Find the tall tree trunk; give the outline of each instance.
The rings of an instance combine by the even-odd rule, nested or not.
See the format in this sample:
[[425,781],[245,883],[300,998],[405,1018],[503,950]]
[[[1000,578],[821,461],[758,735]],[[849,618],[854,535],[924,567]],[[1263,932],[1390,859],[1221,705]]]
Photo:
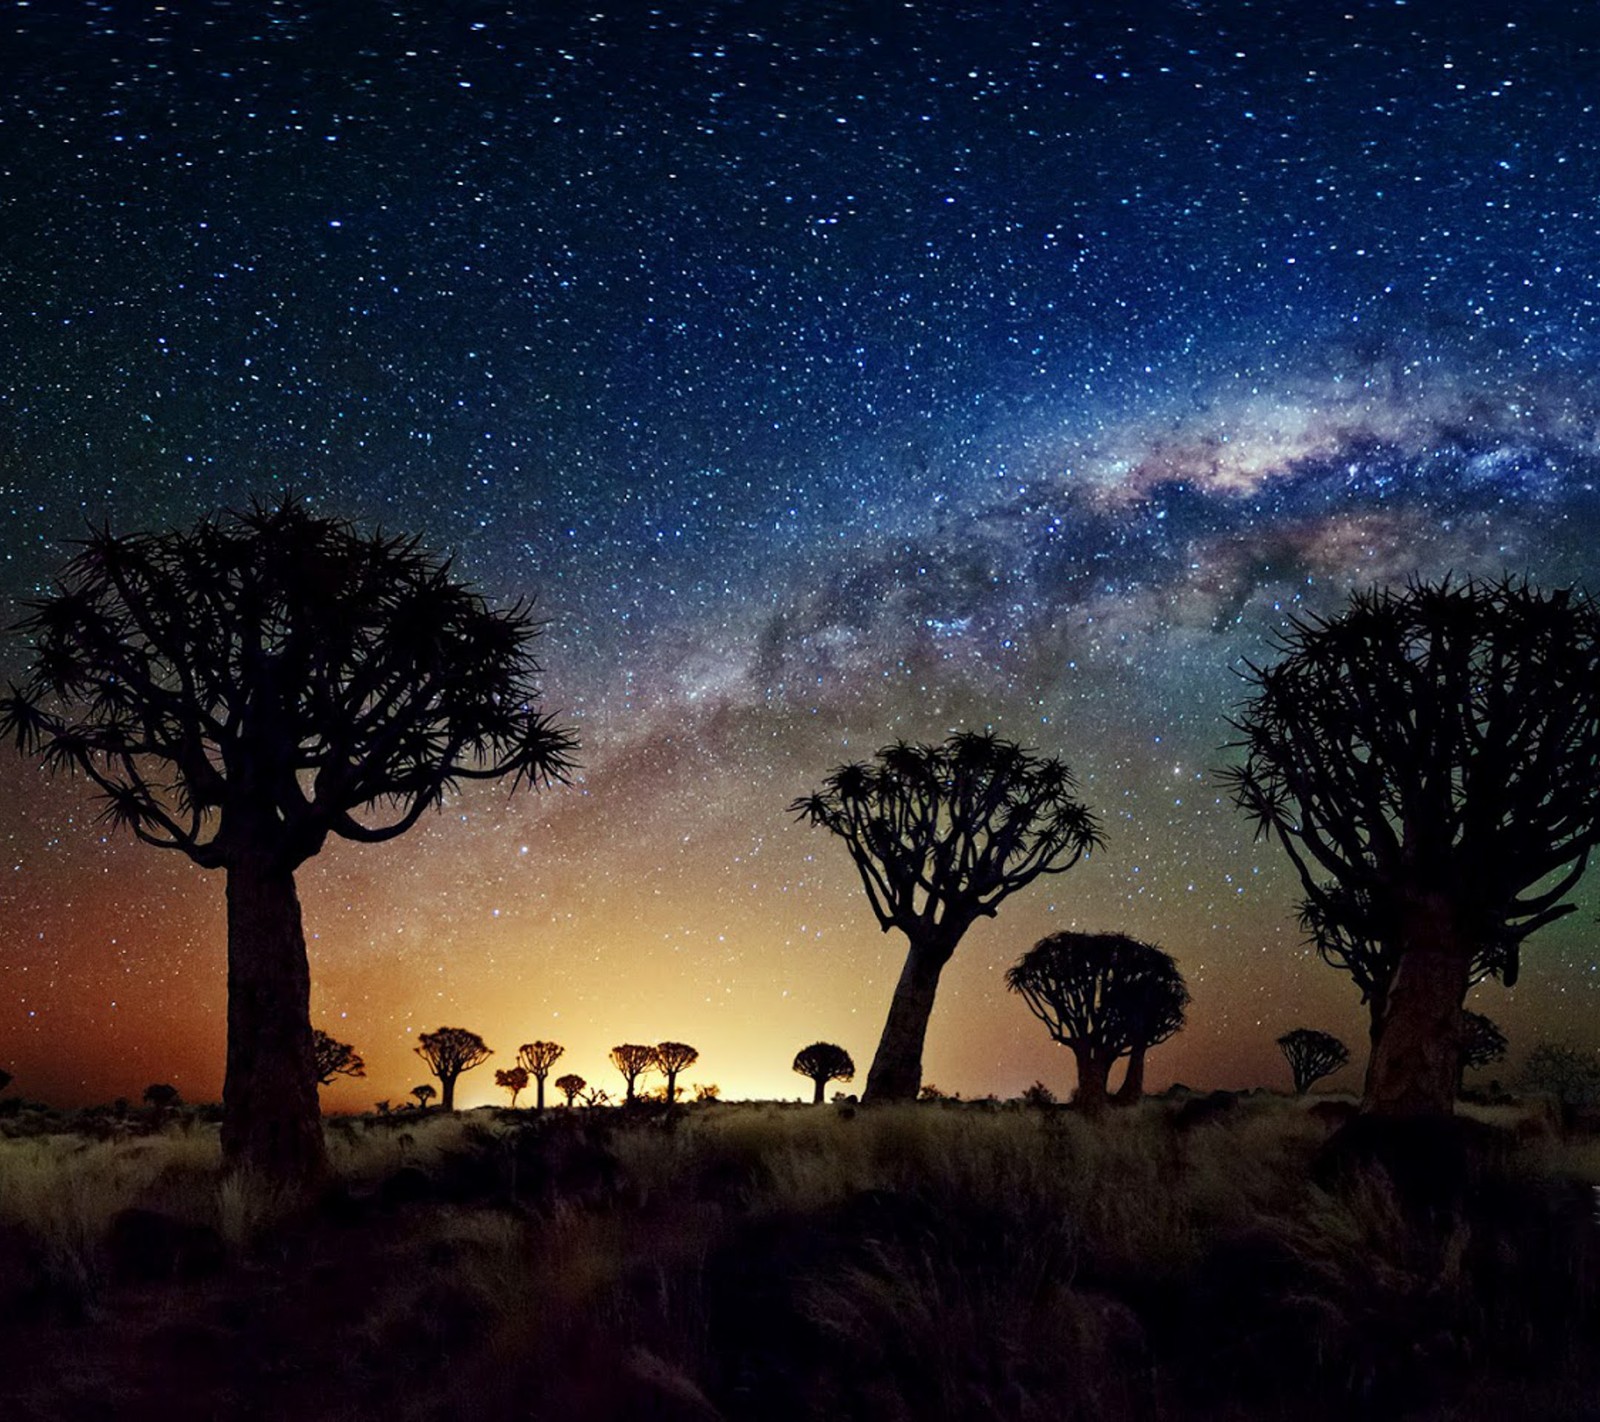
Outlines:
[[814,1079],[815,1088],[813,1104],[823,1104],[824,1100],[825,1078],[819,1076]]
[[676,1071],[667,1071],[666,1100],[669,1105],[676,1103]]
[[871,1066],[863,1096],[865,1102],[914,1101],[920,1092],[922,1056],[926,1032],[942,969],[952,952],[936,940],[913,940],[892,999],[886,1023]]
[[1145,1058],[1149,1047],[1145,1044],[1136,1044],[1131,1050],[1124,1080],[1115,1095],[1115,1102],[1120,1105],[1131,1105],[1141,1100],[1144,1088],[1145,1068]]
[[1459,1071],[1463,1003],[1470,985],[1471,942],[1460,929],[1446,894],[1417,894],[1408,906],[1403,925],[1402,948],[1368,1066],[1362,1108],[1364,1113],[1394,1117],[1447,1116],[1453,1112]]
[[1108,1100],[1107,1082],[1113,1059],[1103,1057],[1089,1044],[1072,1046],[1077,1066],[1077,1088],[1072,1099],[1073,1104],[1087,1115],[1098,1115],[1105,1109]]
[[536,1108],[541,1113],[545,1108],[545,1075],[540,1075],[536,1076],[537,1091]]
[[327,1164],[316,1085],[309,1011],[309,971],[300,908],[292,871],[275,867],[270,856],[245,854],[227,869],[228,989],[228,1032],[223,1100],[222,1149],[227,1166],[251,1168],[274,1180],[312,1185],[326,1174]]

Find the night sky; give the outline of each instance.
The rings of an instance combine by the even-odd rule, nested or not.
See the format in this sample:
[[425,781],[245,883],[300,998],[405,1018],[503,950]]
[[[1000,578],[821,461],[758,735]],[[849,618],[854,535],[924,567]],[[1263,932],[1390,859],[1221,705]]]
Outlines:
[[[1182,2],[1094,8],[1051,3],[534,4],[12,0],[0,6],[0,433],[6,620],[48,583],[87,521],[154,529],[293,489],[323,511],[422,535],[495,598],[538,597],[548,706],[579,729],[583,773],[538,796],[479,787],[389,846],[333,845],[299,875],[312,957],[313,1020],[365,1053],[369,1079],[324,1092],[325,1105],[358,1110],[426,1079],[414,1037],[443,1023],[479,1030],[498,1055],[460,1083],[460,1105],[500,1099],[491,1072],[536,1036],[566,1043],[560,1065],[618,1094],[611,1044],[679,1038],[702,1051],[686,1078],[735,1096],[810,1096],[789,1060],[818,1037],[845,1045],[864,1079],[905,945],[878,932],[842,845],[785,814],[835,763],[982,725],[1068,761],[1108,831],[1105,851],[1020,895],[970,933],[943,978],[923,1078],[968,1095],[1073,1086],[1072,1066],[1000,976],[1041,934],[1067,928],[1129,932],[1175,954],[1194,994],[1188,1030],[1151,1054],[1150,1085],[1289,1085],[1274,1037],[1302,1025],[1365,1042],[1356,991],[1300,942],[1291,874],[1216,786],[1242,658],[1261,659],[1291,611],[1335,611],[1350,588],[1452,570],[1600,587],[1600,33],[1588,3],[1514,5],[1472,21],[1455,4]],[[224,963],[221,877],[102,829],[85,786],[58,778],[0,754],[0,1058],[26,1096],[72,1105],[171,1083],[197,1101],[221,1093]],[[1540,1037],[1596,1041],[1595,885],[1582,912],[1530,940],[1516,991],[1486,983],[1470,1001],[1507,1028],[1515,1062]]]

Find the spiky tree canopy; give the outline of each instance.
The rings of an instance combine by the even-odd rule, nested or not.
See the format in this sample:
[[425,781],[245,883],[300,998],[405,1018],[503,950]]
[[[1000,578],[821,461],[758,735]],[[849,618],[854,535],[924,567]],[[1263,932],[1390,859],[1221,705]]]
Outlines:
[[897,927],[914,938],[932,928],[963,929],[981,915],[993,915],[1001,901],[1039,876],[1064,872],[1101,841],[1096,819],[1075,797],[1075,781],[1062,761],[1038,756],[989,732],[959,732],[938,745],[898,742],[882,749],[873,762],[840,766],[828,776],[821,792],[793,801],[791,812],[838,835],[847,845],[882,930]]
[[409,538],[365,533],[287,500],[158,535],[92,533],[52,594],[32,602],[22,628],[36,648],[28,680],[0,700],[0,732],[50,764],[83,773],[100,789],[106,819],[158,847],[179,849],[204,867],[223,867],[269,829],[277,861],[290,869],[319,851],[329,833],[369,843],[397,837],[463,779],[542,780],[565,776],[574,741],[541,712],[532,644],[541,629],[524,604],[498,610],[452,576],[450,565]]
[[518,1054],[518,1061],[531,1077],[542,1081],[556,1062],[564,1053],[564,1046],[554,1042],[537,1041],[530,1043],[521,1044]]
[[796,1054],[792,1066],[793,1071],[820,1084],[835,1080],[846,1082],[853,1080],[856,1068],[850,1055],[843,1047],[827,1042],[816,1042],[802,1049]]
[[527,1069],[519,1065],[504,1069],[497,1069],[494,1075],[496,1085],[510,1092],[513,1107],[518,1094],[527,1087],[530,1078]]
[[485,1061],[492,1053],[479,1034],[457,1027],[441,1027],[433,1032],[421,1034],[414,1050],[428,1065],[433,1074],[440,1080],[444,1093],[444,1103],[448,1108],[453,1102],[453,1088],[458,1076]]
[[627,1099],[633,1101],[637,1077],[657,1067],[656,1050],[654,1046],[642,1044],[619,1044],[611,1049],[610,1058],[613,1065],[625,1078]]
[[1461,1055],[1463,1069],[1477,1069],[1501,1060],[1507,1055],[1508,1043],[1504,1032],[1490,1017],[1480,1013],[1465,1010],[1462,1015]]
[[1600,612],[1587,596],[1565,590],[1543,595],[1523,581],[1446,580],[1355,594],[1340,616],[1295,618],[1275,666],[1245,672],[1254,692],[1236,720],[1242,761],[1224,773],[1239,804],[1264,833],[1277,833],[1301,877],[1313,921],[1343,926],[1359,940],[1398,943],[1406,893],[1438,892],[1454,905],[1473,953],[1508,984],[1516,980],[1520,942],[1539,927],[1573,910],[1563,899],[1578,881],[1600,832],[1600,796],[1594,792],[1600,755]]
[[1069,1046],[1087,1044],[1111,1058],[1122,1055],[1142,1040],[1152,1046],[1180,1028],[1188,996],[1173,959],[1160,949],[1122,934],[1064,932],[1043,938],[1006,972],[1007,987],[1021,995],[1055,1040]]
[[1343,1042],[1331,1034],[1316,1029],[1296,1028],[1275,1039],[1291,1068],[1295,1094],[1303,1096],[1312,1084],[1342,1068],[1349,1061],[1349,1051]]
[[357,1078],[365,1076],[364,1061],[351,1045],[337,1041],[320,1029],[314,1029],[312,1036],[313,1059],[318,1084],[324,1086],[329,1085],[337,1074]]
[[572,1104],[574,1098],[584,1091],[587,1085],[586,1079],[574,1073],[570,1073],[556,1079],[554,1084],[557,1090],[561,1091],[565,1097],[568,1107]]

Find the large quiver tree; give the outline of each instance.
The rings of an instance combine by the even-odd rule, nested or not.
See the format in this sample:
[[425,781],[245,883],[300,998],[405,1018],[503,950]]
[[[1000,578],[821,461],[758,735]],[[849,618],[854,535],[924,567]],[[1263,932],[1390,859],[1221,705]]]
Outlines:
[[1295,619],[1282,644],[1279,664],[1245,671],[1254,692],[1236,719],[1242,761],[1225,773],[1237,801],[1266,833],[1277,833],[1301,878],[1312,914],[1393,962],[1368,1068],[1362,1109],[1382,1115],[1443,1115],[1452,1111],[1460,1059],[1463,1001],[1478,965],[1514,983],[1523,941],[1540,927],[1574,910],[1564,899],[1580,878],[1600,831],[1600,614],[1589,597],[1565,590],[1545,595],[1516,579],[1488,582],[1446,580],[1356,594],[1338,617]]
[[880,750],[874,761],[835,768],[819,793],[793,801],[791,812],[838,835],[847,847],[882,931],[898,929],[908,938],[908,953],[867,1080],[864,1100],[915,1100],[920,1088],[923,1045],[940,975],[967,930],[979,917],[994,916],[1003,900],[1041,875],[1063,873],[1102,841],[1095,817],[1075,798],[1075,781],[1065,765],[987,733],[961,732],[936,745],[899,742]]
[[309,1016],[309,972],[294,873],[331,835],[373,844],[401,835],[462,780],[503,778],[530,784],[564,776],[574,741],[540,712],[532,643],[541,629],[524,604],[496,610],[412,538],[368,533],[287,500],[160,535],[92,533],[50,594],[33,602],[21,627],[35,645],[31,673],[0,702],[0,732],[53,767],[83,774],[99,789],[107,822],[227,875],[228,1037],[222,1140],[225,1159],[289,1179],[313,1179],[325,1169]]

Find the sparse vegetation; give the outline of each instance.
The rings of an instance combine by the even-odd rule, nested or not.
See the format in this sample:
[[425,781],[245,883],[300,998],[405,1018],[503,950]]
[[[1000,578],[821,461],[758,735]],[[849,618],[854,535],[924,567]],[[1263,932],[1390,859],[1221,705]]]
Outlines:
[[[1594,1391],[1600,1282],[1589,1214],[1600,1161],[1591,1141],[1511,1129],[1540,1117],[1477,1111],[1469,1188],[1420,1213],[1382,1173],[1323,1169],[1324,1121],[1289,1098],[1262,1095],[1191,1111],[1198,1098],[1151,1102],[1093,1119],[1067,1109],[960,1103],[845,1113],[725,1104],[654,1116],[585,1112],[479,1118],[441,1113],[335,1120],[328,1129],[332,1192],[313,1208],[222,1166],[215,1124],[173,1122],[149,1135],[90,1141],[65,1117],[51,1134],[0,1137],[0,1326],[33,1367],[0,1371],[0,1412],[55,1416],[150,1415],[181,1391],[196,1414],[221,1415],[242,1395],[264,1415],[420,1419],[428,1416],[723,1419],[918,1418],[1226,1419],[1579,1416]],[[199,1368],[191,1351],[136,1340],[201,1336],[225,1367]]]

